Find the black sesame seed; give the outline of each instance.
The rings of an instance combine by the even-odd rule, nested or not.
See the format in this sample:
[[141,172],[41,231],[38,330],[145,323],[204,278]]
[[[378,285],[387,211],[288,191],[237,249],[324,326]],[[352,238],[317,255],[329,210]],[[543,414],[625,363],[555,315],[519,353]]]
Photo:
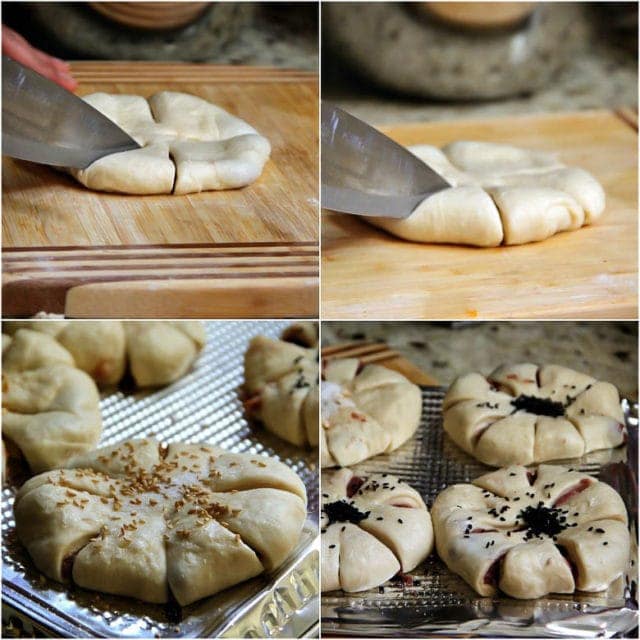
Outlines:
[[332,544],[327,548],[332,549],[336,547],[336,545],[334,544]]
[[369,512],[363,513],[353,506],[353,500],[349,503],[343,500],[325,504],[323,510],[329,519],[329,523],[340,522],[350,522],[356,524],[368,517]]
[[403,524],[403,520],[399,518],[398,518],[397,522],[400,524]]

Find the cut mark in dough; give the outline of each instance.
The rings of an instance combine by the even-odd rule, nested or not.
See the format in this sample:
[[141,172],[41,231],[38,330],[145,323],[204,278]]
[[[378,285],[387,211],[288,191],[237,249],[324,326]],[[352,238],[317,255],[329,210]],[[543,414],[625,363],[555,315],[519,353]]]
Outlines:
[[452,186],[428,197],[420,203],[409,217],[403,220],[367,217],[367,221],[399,237],[416,242],[458,244],[485,247],[522,244],[544,240],[562,231],[572,230],[594,223],[605,209],[605,194],[600,184],[587,172],[579,168],[565,166],[552,154],[501,144],[467,141],[457,141],[441,149],[428,145],[410,146],[409,150],[443,176]]
[[98,93],[85,96],[84,100],[119,126],[141,145],[140,149],[113,154],[100,158],[85,169],[67,169],[77,180],[91,190],[140,195],[161,194],[185,194],[211,190],[237,189],[258,180],[271,151],[269,142],[247,123],[211,103],[196,96],[179,92],[164,91],[151,96],[148,101],[141,96]]

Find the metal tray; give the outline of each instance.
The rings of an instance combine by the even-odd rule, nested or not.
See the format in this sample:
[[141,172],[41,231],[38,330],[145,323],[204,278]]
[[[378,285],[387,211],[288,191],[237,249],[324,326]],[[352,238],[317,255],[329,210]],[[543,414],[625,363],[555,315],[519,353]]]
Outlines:
[[[325,593],[321,599],[321,628],[323,634],[332,635],[403,637],[434,636],[585,637],[610,637],[627,633],[637,625],[637,502],[637,408],[624,401],[625,417],[630,434],[629,445],[614,450],[589,454],[580,459],[567,461],[570,466],[600,477],[616,487],[625,498],[630,514],[634,562],[629,575],[616,581],[605,593],[558,595],[527,601],[512,599],[505,596],[481,597],[458,576],[448,570],[435,551],[404,580],[394,579],[375,589],[355,594],[346,594],[341,591]],[[450,484],[469,481],[491,470],[458,448],[443,431],[441,410],[445,389],[426,386],[423,390],[423,413],[418,431],[406,444],[390,454],[376,457],[353,467],[357,474],[387,472],[398,476],[418,490],[430,508],[438,493]]]
[[26,624],[40,633],[70,637],[298,637],[312,633],[318,624],[319,606],[318,478],[317,452],[294,447],[263,430],[249,425],[245,419],[238,391],[243,381],[243,355],[250,338],[258,334],[277,337],[288,322],[224,321],[207,323],[207,346],[190,373],[174,384],[160,390],[128,393],[117,389],[103,392],[101,404],[104,426],[101,446],[136,437],[154,436],[163,441],[209,442],[233,451],[272,455],[293,468],[302,478],[308,492],[309,512],[301,539],[291,559],[276,572],[258,577],[187,607],[147,604],[123,597],[109,596],[48,580],[38,572],[15,537],[12,507],[16,487],[4,487],[2,497],[2,585],[3,603]]

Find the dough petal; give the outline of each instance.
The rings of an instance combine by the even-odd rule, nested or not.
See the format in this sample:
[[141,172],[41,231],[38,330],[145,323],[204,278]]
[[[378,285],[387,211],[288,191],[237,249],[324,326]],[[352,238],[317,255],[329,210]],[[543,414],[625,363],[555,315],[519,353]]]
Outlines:
[[171,154],[176,164],[177,173],[174,194],[192,193],[209,190],[219,190],[239,188],[253,182],[259,177],[270,154],[270,145],[266,139],[256,134],[247,134],[222,141],[201,142],[187,141],[173,143],[170,148]]
[[429,197],[420,204],[406,220],[395,220],[391,218],[370,217],[366,220],[373,225],[384,229],[402,238],[419,242],[464,244],[487,247],[497,246],[502,242],[503,234],[499,212],[490,196],[482,188],[475,186],[464,186],[443,190]]
[[94,162],[85,169],[70,169],[70,173],[80,182],[88,188],[97,191],[113,192],[138,195],[161,194],[171,193],[173,188],[175,172],[174,164],[169,157],[169,146],[165,143],[156,143],[137,149],[105,156]]
[[578,228],[584,224],[584,210],[572,197],[561,191],[547,188],[518,186],[516,187],[500,187],[489,190],[500,212],[504,229],[504,241],[508,246],[543,240],[561,231]]

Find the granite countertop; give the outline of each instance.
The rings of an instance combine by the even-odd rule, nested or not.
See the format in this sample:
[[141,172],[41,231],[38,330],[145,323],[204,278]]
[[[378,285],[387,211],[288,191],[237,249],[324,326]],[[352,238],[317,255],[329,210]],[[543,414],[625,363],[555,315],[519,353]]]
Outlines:
[[214,3],[194,22],[180,29],[168,31],[149,31],[125,27],[100,15],[84,3],[58,2],[15,2],[3,7],[3,21],[23,35],[35,46],[64,59],[76,60],[89,59],[183,61],[281,67],[314,71],[318,69],[318,8],[316,4],[300,2],[265,3],[253,2],[236,2]]
[[632,322],[496,322],[456,324],[454,329],[449,324],[411,322],[399,323],[375,322],[322,322],[322,341],[324,346],[354,339],[383,340],[424,371],[448,386],[456,376],[472,371],[490,372],[501,363],[526,361],[561,364],[610,382],[619,388],[623,396],[633,400],[638,399],[638,353],[637,324]]
[[565,65],[544,88],[535,93],[500,100],[459,102],[409,97],[374,87],[338,61],[325,59],[323,52],[323,98],[337,104],[361,119],[377,125],[397,123],[461,119],[485,119],[509,115],[595,109],[611,109],[622,106],[638,106],[638,82],[637,45],[627,42],[625,47],[615,35],[600,32],[597,24],[586,25],[584,39]]

